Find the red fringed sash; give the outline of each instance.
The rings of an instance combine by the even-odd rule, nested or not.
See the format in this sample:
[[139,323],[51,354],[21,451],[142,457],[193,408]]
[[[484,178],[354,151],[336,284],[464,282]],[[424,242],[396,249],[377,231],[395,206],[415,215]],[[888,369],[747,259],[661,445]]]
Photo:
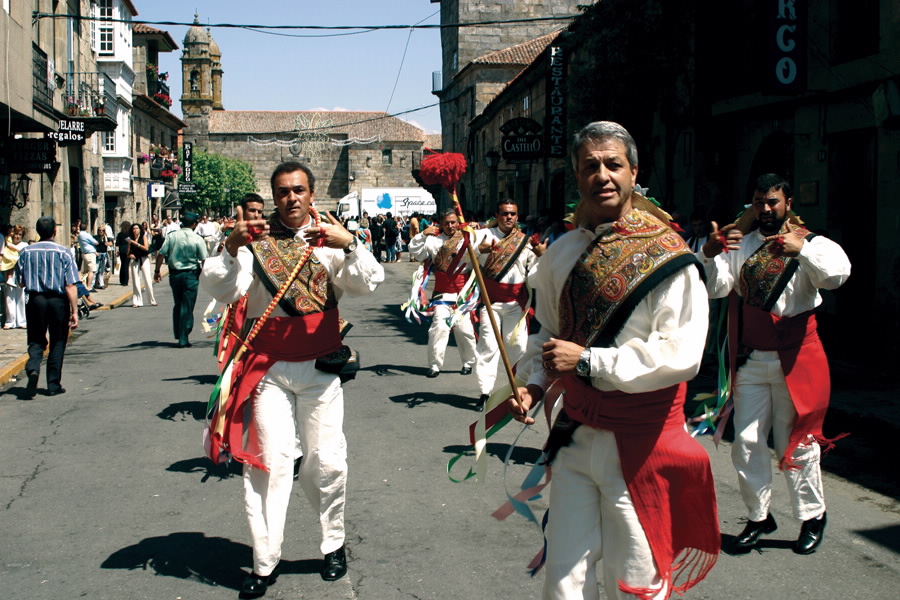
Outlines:
[[[325,312],[296,317],[269,318],[262,327],[248,350],[234,368],[232,374],[232,386],[227,404],[224,437],[225,445],[236,460],[264,470],[268,470],[260,459],[258,448],[244,447],[244,433],[248,428],[251,417],[250,402],[255,388],[271,367],[279,360],[297,362],[315,359],[341,349],[341,338],[339,328],[338,309],[333,309]],[[302,338],[302,345],[296,342]]]
[[435,281],[434,294],[449,293],[458,293],[464,286],[468,279],[468,273],[461,273],[453,275],[440,271],[435,271]]
[[[667,599],[674,592],[681,594],[701,581],[710,571],[718,558],[721,542],[713,476],[706,450],[686,432],[683,410],[687,388],[685,383],[647,393],[629,394],[618,391],[605,392],[595,389],[573,375],[562,378],[566,391],[564,402],[565,411],[572,419],[590,426],[611,431],[615,434],[623,474],[639,519],[647,536],[660,576],[665,582]],[[620,589],[642,598],[653,599],[660,589],[632,587],[620,580]]]
[[824,419],[828,408],[831,390],[829,368],[825,352],[817,331],[817,321],[814,313],[810,311],[791,317],[779,317],[760,309],[743,304],[743,326],[741,343],[750,348],[765,351],[777,351],[794,407],[798,415],[784,456],[780,457],[780,468],[797,469],[792,458],[794,451],[810,435],[828,451],[839,438],[847,437],[845,433],[830,439],[824,437],[823,430]]

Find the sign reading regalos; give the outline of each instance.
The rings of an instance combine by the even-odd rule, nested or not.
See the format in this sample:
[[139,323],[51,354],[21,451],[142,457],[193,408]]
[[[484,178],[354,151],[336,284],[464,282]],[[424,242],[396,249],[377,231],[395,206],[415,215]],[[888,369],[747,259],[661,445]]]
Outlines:
[[499,128],[503,134],[501,145],[503,158],[509,162],[525,162],[543,157],[544,138],[542,134],[542,126],[534,119],[520,117],[509,120]]
[[565,55],[562,47],[556,46],[548,46],[547,51],[548,63],[546,83],[546,113],[545,120],[547,155],[551,157],[565,157],[567,152],[567,123],[566,66]]
[[807,35],[806,2],[802,0],[766,0],[766,44],[767,52],[765,86],[768,93],[781,93],[802,91],[806,89],[806,71]]
[[81,119],[59,119],[58,124],[58,130],[45,133],[47,138],[53,140],[60,146],[79,145],[84,145],[86,137],[85,132],[85,120]]

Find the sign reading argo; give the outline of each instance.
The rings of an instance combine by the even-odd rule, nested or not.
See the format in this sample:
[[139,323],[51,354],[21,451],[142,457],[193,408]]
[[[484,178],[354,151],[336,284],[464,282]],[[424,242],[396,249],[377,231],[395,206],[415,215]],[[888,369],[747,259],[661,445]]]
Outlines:
[[57,132],[46,132],[46,138],[53,140],[60,146],[79,145],[84,145],[85,141],[85,121],[80,119],[60,119]]
[[534,119],[520,117],[511,119],[502,125],[500,129],[503,134],[502,141],[502,153],[505,160],[511,162],[523,162],[538,159],[543,156],[543,143],[542,126]]

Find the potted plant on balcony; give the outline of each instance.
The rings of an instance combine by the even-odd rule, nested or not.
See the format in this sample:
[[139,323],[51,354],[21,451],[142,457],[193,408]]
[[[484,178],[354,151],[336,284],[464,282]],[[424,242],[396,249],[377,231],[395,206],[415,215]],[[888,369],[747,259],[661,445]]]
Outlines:
[[158,92],[153,95],[153,99],[158,103],[168,108],[172,106],[172,101],[171,97],[167,94],[160,92]]
[[145,164],[150,161],[150,155],[145,153],[140,153],[137,158],[139,164]]
[[67,100],[67,111],[69,115],[74,116],[78,116],[80,109],[80,104],[77,99],[77,98],[73,96],[69,96]]
[[163,180],[167,182],[171,182],[175,178],[176,174],[173,170],[169,169],[161,171],[161,176]]

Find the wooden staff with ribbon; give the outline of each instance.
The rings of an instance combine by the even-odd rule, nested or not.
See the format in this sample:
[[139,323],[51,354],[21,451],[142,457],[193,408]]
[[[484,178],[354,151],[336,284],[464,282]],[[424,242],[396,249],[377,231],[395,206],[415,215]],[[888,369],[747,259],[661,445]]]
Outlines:
[[[465,220],[457,192],[457,185],[468,166],[464,155],[457,153],[439,153],[435,152],[423,159],[420,171],[421,178],[428,185],[441,185],[450,193],[454,208],[461,223],[465,225]],[[496,318],[485,282],[479,261],[471,242],[467,247],[468,258],[473,267],[487,313],[498,345],[502,360],[516,403],[521,407],[522,403],[502,333]]]

